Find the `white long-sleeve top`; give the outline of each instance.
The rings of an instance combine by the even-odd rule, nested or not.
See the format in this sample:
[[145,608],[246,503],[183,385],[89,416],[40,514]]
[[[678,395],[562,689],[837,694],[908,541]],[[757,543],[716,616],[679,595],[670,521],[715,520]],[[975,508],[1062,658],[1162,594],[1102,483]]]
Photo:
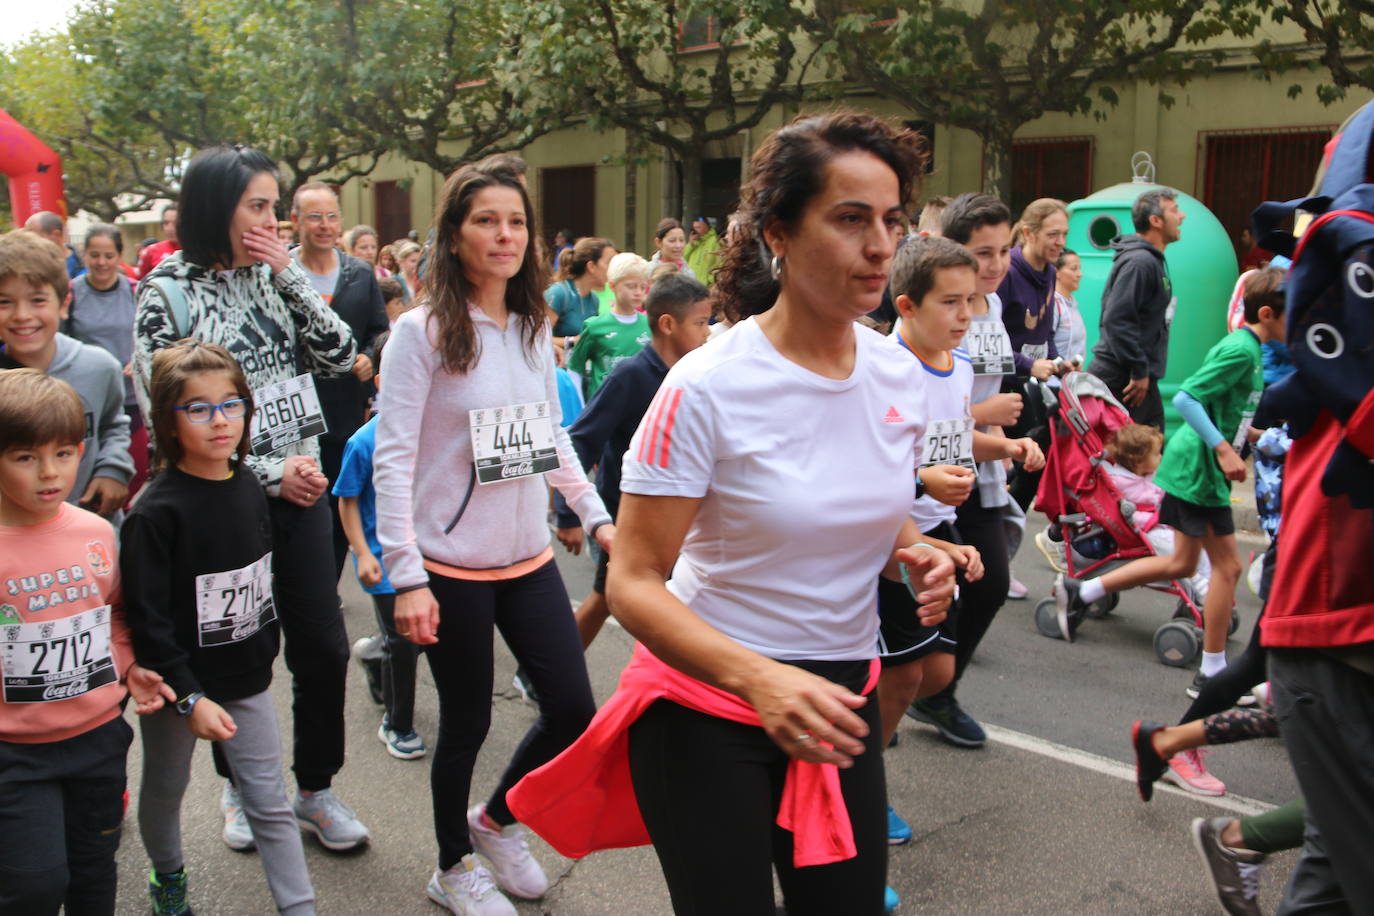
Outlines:
[[[387,344],[374,461],[378,537],[391,582],[398,590],[427,584],[426,559],[463,570],[500,570],[535,557],[549,547],[547,480],[560,491],[589,532],[611,520],[592,483],[587,478],[561,422],[553,348],[547,325],[541,331],[532,352],[525,344],[519,322],[511,315],[504,329],[477,307],[469,307],[479,344],[477,364],[464,374],[444,370],[428,305],[406,312],[397,320]],[[474,480],[469,410],[548,401],[560,467],[548,473],[482,485]]]

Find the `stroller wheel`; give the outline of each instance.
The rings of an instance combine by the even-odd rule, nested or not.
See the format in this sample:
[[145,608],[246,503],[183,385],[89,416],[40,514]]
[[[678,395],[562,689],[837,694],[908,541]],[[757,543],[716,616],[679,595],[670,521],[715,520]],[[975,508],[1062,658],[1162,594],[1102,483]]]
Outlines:
[[1232,635],[1236,633],[1240,625],[1240,621],[1238,609],[1233,607],[1229,625],[1228,626],[1228,635]]
[[1189,667],[1197,657],[1201,649],[1201,638],[1199,632],[1190,622],[1172,620],[1157,628],[1153,641],[1155,651],[1158,658],[1163,664],[1175,667]]
[[1055,597],[1048,597],[1037,603],[1034,609],[1034,622],[1039,633],[1043,636],[1054,639],[1063,639],[1057,617],[1057,605]]

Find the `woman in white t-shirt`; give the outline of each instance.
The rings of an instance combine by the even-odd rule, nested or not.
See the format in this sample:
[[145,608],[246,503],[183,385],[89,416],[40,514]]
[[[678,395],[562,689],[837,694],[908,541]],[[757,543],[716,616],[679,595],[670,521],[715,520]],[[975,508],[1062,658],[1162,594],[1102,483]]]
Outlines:
[[[923,161],[915,137],[867,114],[844,112],[798,119],[770,136],[753,156],[740,235],[726,251],[716,288],[736,323],[730,333],[673,366],[625,455],[620,534],[607,585],[612,611],[644,647],[621,681],[647,684],[642,711],[629,728],[628,755],[635,796],[678,912],[772,912],[774,867],[790,913],[883,913],[887,841],[877,702],[866,697],[876,677],[875,581],[881,569],[903,567],[918,592],[923,619],[938,624],[953,592],[952,562],[935,550],[916,550],[920,536],[909,516],[926,404],[911,359],[892,343],[853,322],[879,305],[894,251],[893,232]],[[813,828],[818,811],[852,831],[852,844],[827,845]],[[821,789],[831,766],[838,767],[839,798]]]

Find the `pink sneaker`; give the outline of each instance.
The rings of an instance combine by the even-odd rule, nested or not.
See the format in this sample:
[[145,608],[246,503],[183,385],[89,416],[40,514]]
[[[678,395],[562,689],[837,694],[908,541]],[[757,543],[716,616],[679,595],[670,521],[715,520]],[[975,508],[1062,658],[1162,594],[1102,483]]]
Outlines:
[[1174,755],[1168,762],[1169,768],[1163,778],[1192,793],[1207,796],[1221,796],[1226,794],[1226,786],[1207,770],[1204,759],[1205,750],[1193,749]]

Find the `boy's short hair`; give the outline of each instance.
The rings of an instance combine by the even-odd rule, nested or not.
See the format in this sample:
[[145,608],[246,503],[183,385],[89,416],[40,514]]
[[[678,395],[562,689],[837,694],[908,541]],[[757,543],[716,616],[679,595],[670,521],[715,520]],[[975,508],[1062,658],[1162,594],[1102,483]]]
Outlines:
[[0,453],[13,448],[30,448],[51,443],[76,445],[84,441],[87,426],[84,406],[77,392],[66,382],[35,369],[22,368],[0,371]]
[[620,252],[611,259],[607,272],[607,282],[613,285],[627,278],[639,278],[648,281],[650,270],[649,262],[634,252]]
[[920,212],[917,227],[918,232],[925,234],[943,234],[943,213],[953,200],[949,197],[941,195],[933,197],[927,201]]
[[660,262],[652,267],[650,275],[650,281],[654,286],[664,278],[680,272],[678,264],[671,262]]
[[656,333],[658,329],[658,319],[664,315],[670,315],[677,321],[683,320],[689,310],[697,303],[710,297],[710,293],[706,286],[683,273],[677,272],[665,276],[654,282],[644,304],[651,328]]
[[919,306],[925,295],[933,288],[937,271],[950,268],[966,268],[976,272],[978,267],[977,261],[971,253],[960,244],[944,237],[919,237],[908,240],[897,252],[891,269],[890,290],[894,299],[902,294],[908,296],[915,306]]
[[150,417],[155,447],[153,462],[155,469],[162,470],[177,464],[184,453],[176,434],[177,424],[175,408],[187,379],[199,373],[220,371],[229,372],[238,396],[247,402],[242,436],[237,448],[238,460],[241,464],[249,451],[251,422],[255,406],[251,389],[238,362],[227,350],[220,345],[186,337],[154,354],[149,385]]
[[400,280],[393,277],[386,277],[378,280],[378,285],[384,300],[384,304],[405,297],[405,290]]
[[1134,473],[1139,473],[1138,469],[1155,449],[1163,445],[1163,435],[1155,426],[1132,423],[1118,429],[1106,446],[1109,459]]
[[1243,300],[1244,321],[1250,325],[1260,321],[1259,311],[1267,305],[1277,317],[1284,314],[1286,302],[1286,292],[1282,285],[1285,278],[1284,271],[1276,267],[1268,267],[1252,271],[1245,279],[1242,290]]
[[958,196],[944,209],[941,220],[943,237],[962,245],[967,244],[974,231],[985,226],[1011,225],[1012,217],[1008,206],[995,196],[979,192],[968,192]]
[[0,282],[16,276],[36,287],[51,286],[60,306],[65,301],[70,288],[70,282],[66,266],[66,252],[57,244],[30,231],[21,229],[0,235]]

